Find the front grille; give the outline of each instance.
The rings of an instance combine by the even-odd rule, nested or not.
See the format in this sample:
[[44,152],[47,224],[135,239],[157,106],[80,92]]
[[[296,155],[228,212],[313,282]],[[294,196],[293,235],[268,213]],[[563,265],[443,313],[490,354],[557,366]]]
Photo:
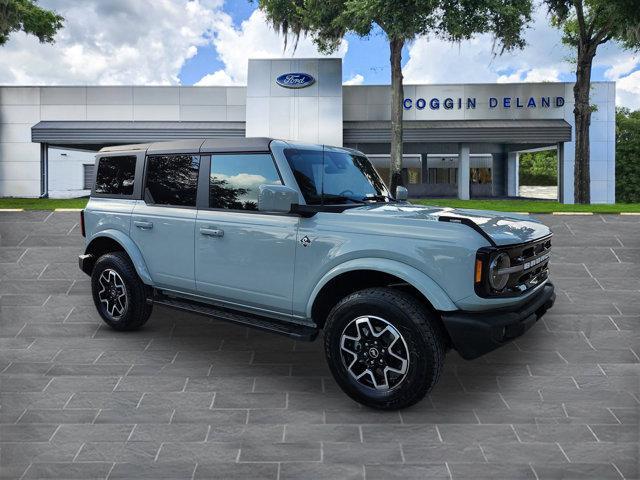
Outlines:
[[506,289],[515,292],[523,292],[538,285],[548,277],[549,271],[549,263],[551,251],[551,237],[549,236],[542,239],[524,244],[508,247],[505,251],[509,255],[511,263],[509,280]]

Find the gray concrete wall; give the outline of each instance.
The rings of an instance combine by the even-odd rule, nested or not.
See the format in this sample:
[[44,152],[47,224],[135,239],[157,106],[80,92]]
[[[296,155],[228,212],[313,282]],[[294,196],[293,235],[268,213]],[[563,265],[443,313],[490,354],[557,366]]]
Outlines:
[[[97,87],[0,87],[0,196],[37,197],[40,193],[40,145],[31,142],[31,127],[40,121],[50,120],[65,121],[245,121],[246,87],[135,87],[131,86]],[[81,178],[82,164],[69,162],[65,165],[51,165],[57,174],[50,178],[49,190],[53,191],[64,190],[66,186],[56,184],[56,178]]]
[[0,88],[0,196],[19,196],[34,197],[40,194],[40,146],[31,142],[31,126],[41,120],[41,101],[40,88],[18,87]]

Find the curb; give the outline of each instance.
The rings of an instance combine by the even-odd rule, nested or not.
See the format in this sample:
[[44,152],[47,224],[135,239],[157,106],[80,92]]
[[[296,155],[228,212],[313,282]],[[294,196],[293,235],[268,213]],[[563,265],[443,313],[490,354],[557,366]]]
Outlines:
[[567,212],[563,211],[561,212],[552,212],[552,215],[594,215],[594,213],[592,212]]
[[57,208],[53,210],[56,212],[79,212],[83,210],[79,208],[78,208]]
[[0,208],[0,212],[21,212],[25,210],[21,208],[2,208],[1,210]]

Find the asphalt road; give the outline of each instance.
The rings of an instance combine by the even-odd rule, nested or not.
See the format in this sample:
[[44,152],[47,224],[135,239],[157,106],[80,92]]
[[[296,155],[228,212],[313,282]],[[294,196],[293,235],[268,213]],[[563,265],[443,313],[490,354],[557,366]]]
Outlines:
[[436,390],[420,404],[400,412],[383,413],[362,408],[340,392],[325,366],[320,342],[303,343],[157,307],[146,327],[137,333],[117,333],[103,326],[91,301],[88,278],[77,269],[77,256],[82,247],[75,213],[25,212],[0,214],[0,478],[234,478],[299,479],[528,478],[639,478],[640,347],[640,217],[604,216],[542,216],[555,232],[551,277],[559,290],[556,305],[527,335],[498,351],[469,363],[449,353],[446,370]]

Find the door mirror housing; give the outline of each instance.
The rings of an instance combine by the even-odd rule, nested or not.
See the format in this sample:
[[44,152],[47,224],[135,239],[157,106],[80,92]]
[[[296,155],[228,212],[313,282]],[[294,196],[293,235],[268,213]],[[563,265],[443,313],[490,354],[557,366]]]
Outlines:
[[408,189],[403,186],[397,186],[396,189],[395,195],[395,199],[399,201],[406,201],[408,198]]
[[258,199],[258,210],[268,212],[290,213],[293,205],[299,204],[299,195],[297,191],[290,187],[282,185],[276,185],[264,184],[259,186]]

